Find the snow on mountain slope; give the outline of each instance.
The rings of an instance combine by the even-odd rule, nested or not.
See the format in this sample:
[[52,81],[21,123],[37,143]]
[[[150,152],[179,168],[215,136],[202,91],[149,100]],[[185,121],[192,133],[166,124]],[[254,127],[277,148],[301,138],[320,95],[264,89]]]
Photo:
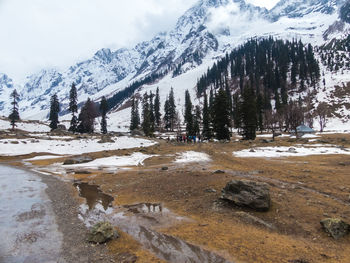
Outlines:
[[3,74],[0,73],[0,111],[2,112],[4,111],[6,106],[11,105],[5,102],[5,98],[9,98],[11,93],[13,90],[14,89],[13,80],[8,77],[7,75]]
[[[321,45],[324,41],[323,34],[338,18],[337,9],[346,0],[281,0],[271,11],[248,4],[243,0],[201,0],[180,17],[173,30],[156,35],[152,40],[140,43],[131,49],[122,49],[115,51],[108,49],[101,49],[90,59],[77,64],[62,72],[52,69],[47,69],[28,77],[20,91],[21,97],[20,107],[22,117],[39,119],[47,117],[50,96],[57,93],[59,97],[63,108],[67,107],[69,90],[72,82],[77,83],[79,103],[84,101],[89,97],[97,101],[103,95],[109,96],[125,88],[133,82],[153,73],[170,72],[156,84],[144,86],[141,91],[136,91],[142,94],[147,91],[155,92],[156,86],[160,87],[161,99],[163,103],[172,86],[174,90],[178,109],[181,116],[184,93],[186,89],[190,90],[193,101],[196,97],[195,88],[197,80],[215,60],[252,37],[260,37],[272,35],[277,38],[289,39],[296,38],[315,45]],[[128,125],[129,109],[110,114],[110,120],[116,121],[118,127]],[[0,105],[5,111],[9,109],[8,93],[0,98]],[[172,79],[174,68],[178,69],[179,75]],[[4,86],[6,81],[0,78],[0,87]]]

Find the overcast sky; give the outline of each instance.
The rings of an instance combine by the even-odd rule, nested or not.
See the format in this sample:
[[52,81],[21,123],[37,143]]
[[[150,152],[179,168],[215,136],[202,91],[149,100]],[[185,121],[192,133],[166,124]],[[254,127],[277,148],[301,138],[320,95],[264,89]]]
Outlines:
[[[177,18],[199,0],[69,0],[0,0],[0,72],[8,74],[12,78],[18,81],[28,75],[46,67],[54,67],[62,69],[84,59],[89,58],[98,50],[104,47],[115,49],[122,47],[129,47],[140,41],[151,39],[156,33],[170,29],[175,25]],[[247,0],[254,4],[270,8],[279,0]]]

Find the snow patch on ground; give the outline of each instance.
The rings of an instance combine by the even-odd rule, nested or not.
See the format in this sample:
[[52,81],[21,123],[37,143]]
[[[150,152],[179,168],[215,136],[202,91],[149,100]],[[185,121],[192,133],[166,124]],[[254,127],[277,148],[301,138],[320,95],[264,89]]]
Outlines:
[[89,139],[83,139],[70,141],[50,140],[44,140],[42,139],[34,141],[30,139],[21,140],[9,139],[4,139],[0,140],[0,156],[14,156],[35,153],[48,153],[66,155],[74,155],[92,152],[96,152],[112,150],[127,149],[139,147],[148,147],[156,144],[156,142],[149,140],[124,136],[122,137],[117,137],[111,138],[116,142],[112,143],[98,143],[99,138]]
[[306,146],[286,147],[282,146],[274,147],[262,147],[251,149],[247,149],[235,152],[232,153],[236,157],[244,157],[263,158],[267,157],[268,158],[289,157],[294,156],[294,157],[301,156],[316,155],[320,155],[341,154],[350,155],[350,149],[343,148],[337,147],[327,147],[321,146],[315,145],[317,146],[304,147]]
[[306,134],[301,137],[303,138],[313,139],[316,138],[320,138],[320,137],[314,134]]
[[43,160],[54,159],[63,157],[67,157],[66,156],[50,155],[41,155],[43,156],[38,156],[31,158],[23,160],[26,161],[32,161]]
[[176,158],[175,163],[186,163],[203,162],[207,162],[211,161],[211,158],[205,153],[198,152],[192,151],[188,151],[186,152],[180,153],[178,157]]
[[147,159],[155,156],[157,155],[148,155],[138,152],[136,152],[129,156],[113,156],[105,158],[99,158],[87,163],[78,164],[74,165],[65,165],[65,167],[73,168],[74,167],[97,168],[102,167],[121,167],[134,166],[143,165],[143,162]]
[[[17,129],[29,132],[48,132],[50,131],[50,127],[47,125],[37,122],[17,122],[16,125],[17,125],[16,128]],[[0,130],[10,130],[11,128],[10,122],[2,119],[0,119]]]

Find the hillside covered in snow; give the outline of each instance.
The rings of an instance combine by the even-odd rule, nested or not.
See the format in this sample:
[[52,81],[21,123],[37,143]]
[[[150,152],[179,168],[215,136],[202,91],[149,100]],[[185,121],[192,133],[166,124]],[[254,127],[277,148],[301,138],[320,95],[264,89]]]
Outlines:
[[[63,110],[67,109],[70,86],[73,82],[77,85],[79,102],[82,103],[89,97],[98,102],[103,95],[109,98],[115,97],[113,108],[109,115],[109,123],[116,129],[127,126],[130,121],[130,108],[125,104],[135,92],[141,95],[147,92],[154,92],[159,87],[162,105],[172,86],[175,93],[175,99],[179,115],[183,115],[183,107],[185,90],[189,90],[194,104],[199,104],[201,100],[197,93],[197,82],[213,64],[230,52],[252,38],[272,38],[286,40],[300,39],[305,45],[311,43],[320,66],[321,77],[315,87],[317,94],[314,98],[314,104],[324,101],[337,104],[335,117],[345,121],[350,112],[347,106],[350,100],[346,87],[339,96],[339,90],[350,82],[350,64],[347,64],[348,50],[339,50],[339,67],[330,67],[326,57],[333,51],[336,42],[346,39],[349,26],[346,19],[340,15],[340,10],[346,0],[306,0],[282,0],[271,10],[254,6],[242,0],[201,0],[180,17],[174,29],[160,33],[150,41],[139,43],[135,47],[113,50],[102,48],[90,59],[76,64],[61,72],[54,69],[46,69],[27,77],[25,83],[17,83],[5,74],[0,74],[0,109],[2,115],[8,115],[10,107],[9,95],[15,87],[20,93],[20,113],[22,118],[45,120],[48,114],[50,97],[54,94],[58,95]],[[126,88],[131,87],[133,83],[140,83],[129,90],[125,92]]]

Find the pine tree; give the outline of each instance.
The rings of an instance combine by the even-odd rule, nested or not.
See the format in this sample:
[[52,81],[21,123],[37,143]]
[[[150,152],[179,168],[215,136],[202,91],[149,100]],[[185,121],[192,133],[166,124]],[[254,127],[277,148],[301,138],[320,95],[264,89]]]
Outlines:
[[143,117],[142,126],[143,132],[144,132],[146,136],[151,136],[152,132],[151,131],[150,111],[150,108],[148,95],[149,94],[145,93],[143,99],[142,104],[143,102],[142,109],[143,107],[142,116]]
[[157,128],[159,128],[161,124],[161,120],[160,105],[160,104],[159,87],[157,87],[155,99],[154,104],[154,109],[155,121]]
[[217,139],[220,140],[230,140],[230,134],[229,130],[230,124],[230,117],[229,104],[226,93],[223,89],[220,89],[218,93],[215,97],[213,105],[213,121],[214,131]]
[[139,112],[138,108],[139,108],[138,104],[138,100],[133,95],[132,102],[131,113],[131,117],[130,130],[132,131],[138,129],[140,124],[140,119]]
[[212,133],[210,125],[210,115],[208,105],[208,100],[206,92],[204,95],[203,112],[203,130],[202,134],[205,140],[206,139],[211,139],[212,137]]
[[78,122],[77,131],[81,133],[93,133],[94,131],[94,120],[97,116],[97,112],[95,104],[88,97],[88,99],[82,108],[78,118]]
[[77,90],[75,84],[76,83],[73,83],[70,90],[70,97],[69,106],[69,110],[72,114],[72,119],[71,119],[69,131],[75,132],[77,131],[78,119],[76,115],[78,111],[77,102]]
[[106,117],[108,109],[108,103],[105,97],[106,96],[103,96],[100,103],[100,109],[99,107],[101,114],[102,118],[101,123],[101,133],[103,134],[107,134],[107,124]]
[[250,87],[245,87],[244,91],[243,92],[242,115],[243,129],[243,139],[248,140],[255,140],[256,136],[257,122],[257,116],[256,97],[254,91],[254,89]]
[[174,93],[173,88],[171,88],[169,95],[169,114],[170,126],[171,131],[174,131],[174,129],[177,119],[177,113],[176,109]]
[[239,129],[242,127],[242,123],[241,118],[242,114],[241,113],[241,109],[242,105],[241,104],[241,100],[239,94],[238,95],[237,93],[233,95],[233,116],[234,128]]
[[190,96],[188,89],[185,92],[185,114],[184,118],[186,125],[186,132],[188,136],[192,136],[194,135],[193,118],[192,109],[193,111],[193,107]]
[[55,94],[51,97],[50,106],[50,112],[49,117],[50,123],[49,127],[51,128],[51,132],[52,131],[56,129],[57,129],[59,121],[58,118],[59,113],[60,109],[60,107],[58,99],[57,94]]
[[10,115],[9,116],[10,121],[12,128],[12,130],[14,130],[16,126],[16,122],[20,119],[18,107],[19,94],[17,93],[16,89],[11,93],[10,98],[12,100],[11,104],[12,106],[12,110]]
[[164,118],[164,122],[165,128],[168,132],[169,129],[171,129],[170,112],[170,105],[169,100],[167,97],[164,105],[164,113],[165,111]]
[[153,98],[154,96],[152,92],[150,92],[149,99],[150,118],[150,130],[152,134],[154,133],[156,124],[155,117],[154,107]]
[[257,107],[258,127],[261,132],[264,130],[263,115],[263,98],[260,92],[258,92],[257,96],[256,105]]
[[193,133],[195,134],[192,134],[197,136],[200,135],[200,131],[201,115],[201,109],[199,105],[198,104],[195,108],[195,111],[193,125]]

